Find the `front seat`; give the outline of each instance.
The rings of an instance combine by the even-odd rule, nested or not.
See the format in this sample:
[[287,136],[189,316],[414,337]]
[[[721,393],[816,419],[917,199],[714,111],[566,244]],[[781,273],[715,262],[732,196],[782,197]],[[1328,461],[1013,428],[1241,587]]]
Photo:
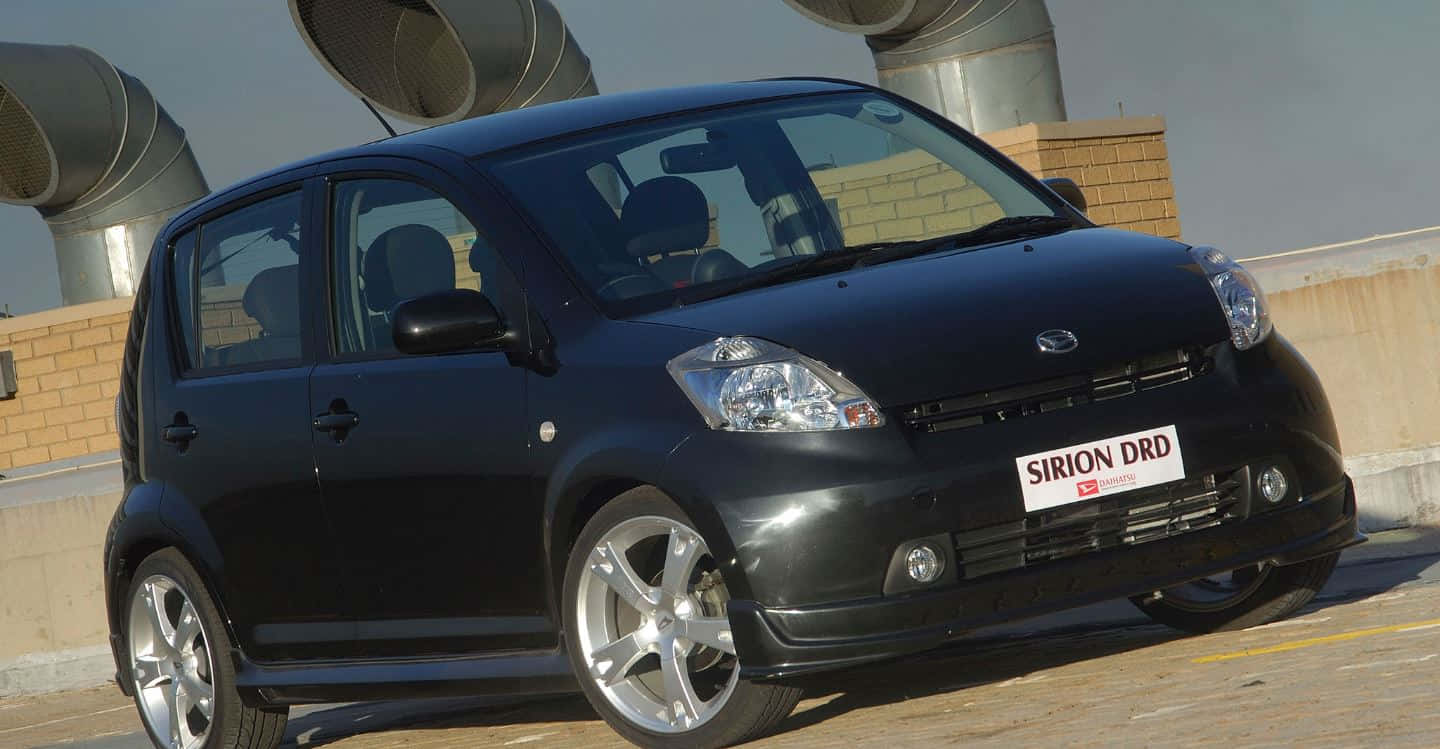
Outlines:
[[242,300],[243,311],[259,324],[261,331],[260,337],[238,343],[217,352],[220,366],[234,366],[259,362],[298,359],[300,355],[300,313],[298,265],[270,267],[257,273],[246,288]]
[[437,229],[419,224],[408,224],[392,228],[382,233],[370,244],[363,261],[364,296],[367,307],[380,315],[372,319],[373,350],[394,350],[389,314],[398,303],[419,296],[454,289],[456,282],[455,256],[448,240]]
[[681,177],[663,176],[642,182],[634,187],[624,202],[621,213],[621,228],[626,240],[626,251],[632,257],[639,259],[660,255],[660,259],[646,266],[669,286],[690,284],[699,248],[705,245],[709,235],[709,209],[704,193],[693,183]]

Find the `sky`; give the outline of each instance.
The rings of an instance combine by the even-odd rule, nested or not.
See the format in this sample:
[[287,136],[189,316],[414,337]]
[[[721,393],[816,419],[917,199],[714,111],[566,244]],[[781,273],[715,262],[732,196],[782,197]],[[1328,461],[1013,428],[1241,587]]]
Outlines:
[[[1430,0],[1386,0],[1382,3],[1320,0],[1048,0],[1057,38],[1068,115],[1071,120],[1113,117],[1122,101],[1126,115],[1164,115],[1183,237],[1190,242],[1216,245],[1239,257],[1440,224],[1433,184],[1440,161],[1440,98],[1434,95],[1440,4]],[[7,0],[0,40],[76,44],[94,49],[120,68],[143,80],[185,131],[213,189],[307,155],[375,139],[384,133],[360,104],[322,70],[295,32],[284,0],[133,0]],[[783,75],[813,74],[875,82],[873,63],[862,39],[813,24],[777,0],[554,0],[590,59],[602,92]],[[0,205],[0,303],[16,314],[58,306],[59,294],[51,237],[32,208]]]

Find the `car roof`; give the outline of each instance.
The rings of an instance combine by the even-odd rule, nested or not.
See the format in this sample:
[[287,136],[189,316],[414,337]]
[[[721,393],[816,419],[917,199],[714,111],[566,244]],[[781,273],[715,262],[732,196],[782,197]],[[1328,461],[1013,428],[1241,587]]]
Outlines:
[[344,158],[414,154],[416,145],[445,149],[469,158],[560,136],[668,114],[775,98],[848,91],[875,90],[868,85],[844,80],[820,78],[784,78],[776,79],[701,85],[599,95],[506,111],[441,125],[309,157],[264,172],[214,192],[191,205],[172,221],[172,225],[186,223],[193,217],[225,204],[231,194],[267,178]]

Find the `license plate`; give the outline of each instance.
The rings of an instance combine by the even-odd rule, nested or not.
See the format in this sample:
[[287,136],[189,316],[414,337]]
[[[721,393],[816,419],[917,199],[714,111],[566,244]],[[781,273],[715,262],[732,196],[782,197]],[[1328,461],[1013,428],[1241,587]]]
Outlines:
[[1032,512],[1159,484],[1184,478],[1183,458],[1175,427],[1170,425],[1015,458],[1026,512]]

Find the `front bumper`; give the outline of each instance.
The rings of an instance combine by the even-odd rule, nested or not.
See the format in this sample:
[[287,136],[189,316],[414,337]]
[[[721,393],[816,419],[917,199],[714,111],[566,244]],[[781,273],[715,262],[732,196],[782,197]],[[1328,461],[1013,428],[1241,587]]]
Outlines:
[[[941,433],[919,433],[894,419],[883,429],[783,435],[698,432],[674,449],[661,486],[681,503],[704,534],[729,588],[732,627],[746,677],[764,678],[844,665],[927,648],[968,629],[1112,598],[1143,593],[1259,561],[1292,563],[1358,543],[1353,494],[1345,477],[1333,418],[1318,379],[1295,350],[1278,335],[1246,353],[1217,346],[1213,371],[1186,381],[1112,400]],[[1274,507],[1248,501],[1222,525],[969,578],[950,577],[926,589],[902,592],[885,583],[897,550],[919,538],[950,539],[1026,521],[1014,457],[1172,424],[1180,441],[1186,476],[1193,480],[1268,464],[1284,465],[1297,495]]]
[[742,676],[753,679],[773,678],[848,666],[930,648],[973,628],[1149,592],[1254,563],[1292,564],[1336,552],[1365,540],[1358,530],[1353,485],[1347,480],[1294,506],[1235,525],[1218,527],[1131,547],[1125,547],[1007,573],[942,590],[816,606],[768,609],[751,601],[732,601],[729,610],[733,633],[743,661]]

